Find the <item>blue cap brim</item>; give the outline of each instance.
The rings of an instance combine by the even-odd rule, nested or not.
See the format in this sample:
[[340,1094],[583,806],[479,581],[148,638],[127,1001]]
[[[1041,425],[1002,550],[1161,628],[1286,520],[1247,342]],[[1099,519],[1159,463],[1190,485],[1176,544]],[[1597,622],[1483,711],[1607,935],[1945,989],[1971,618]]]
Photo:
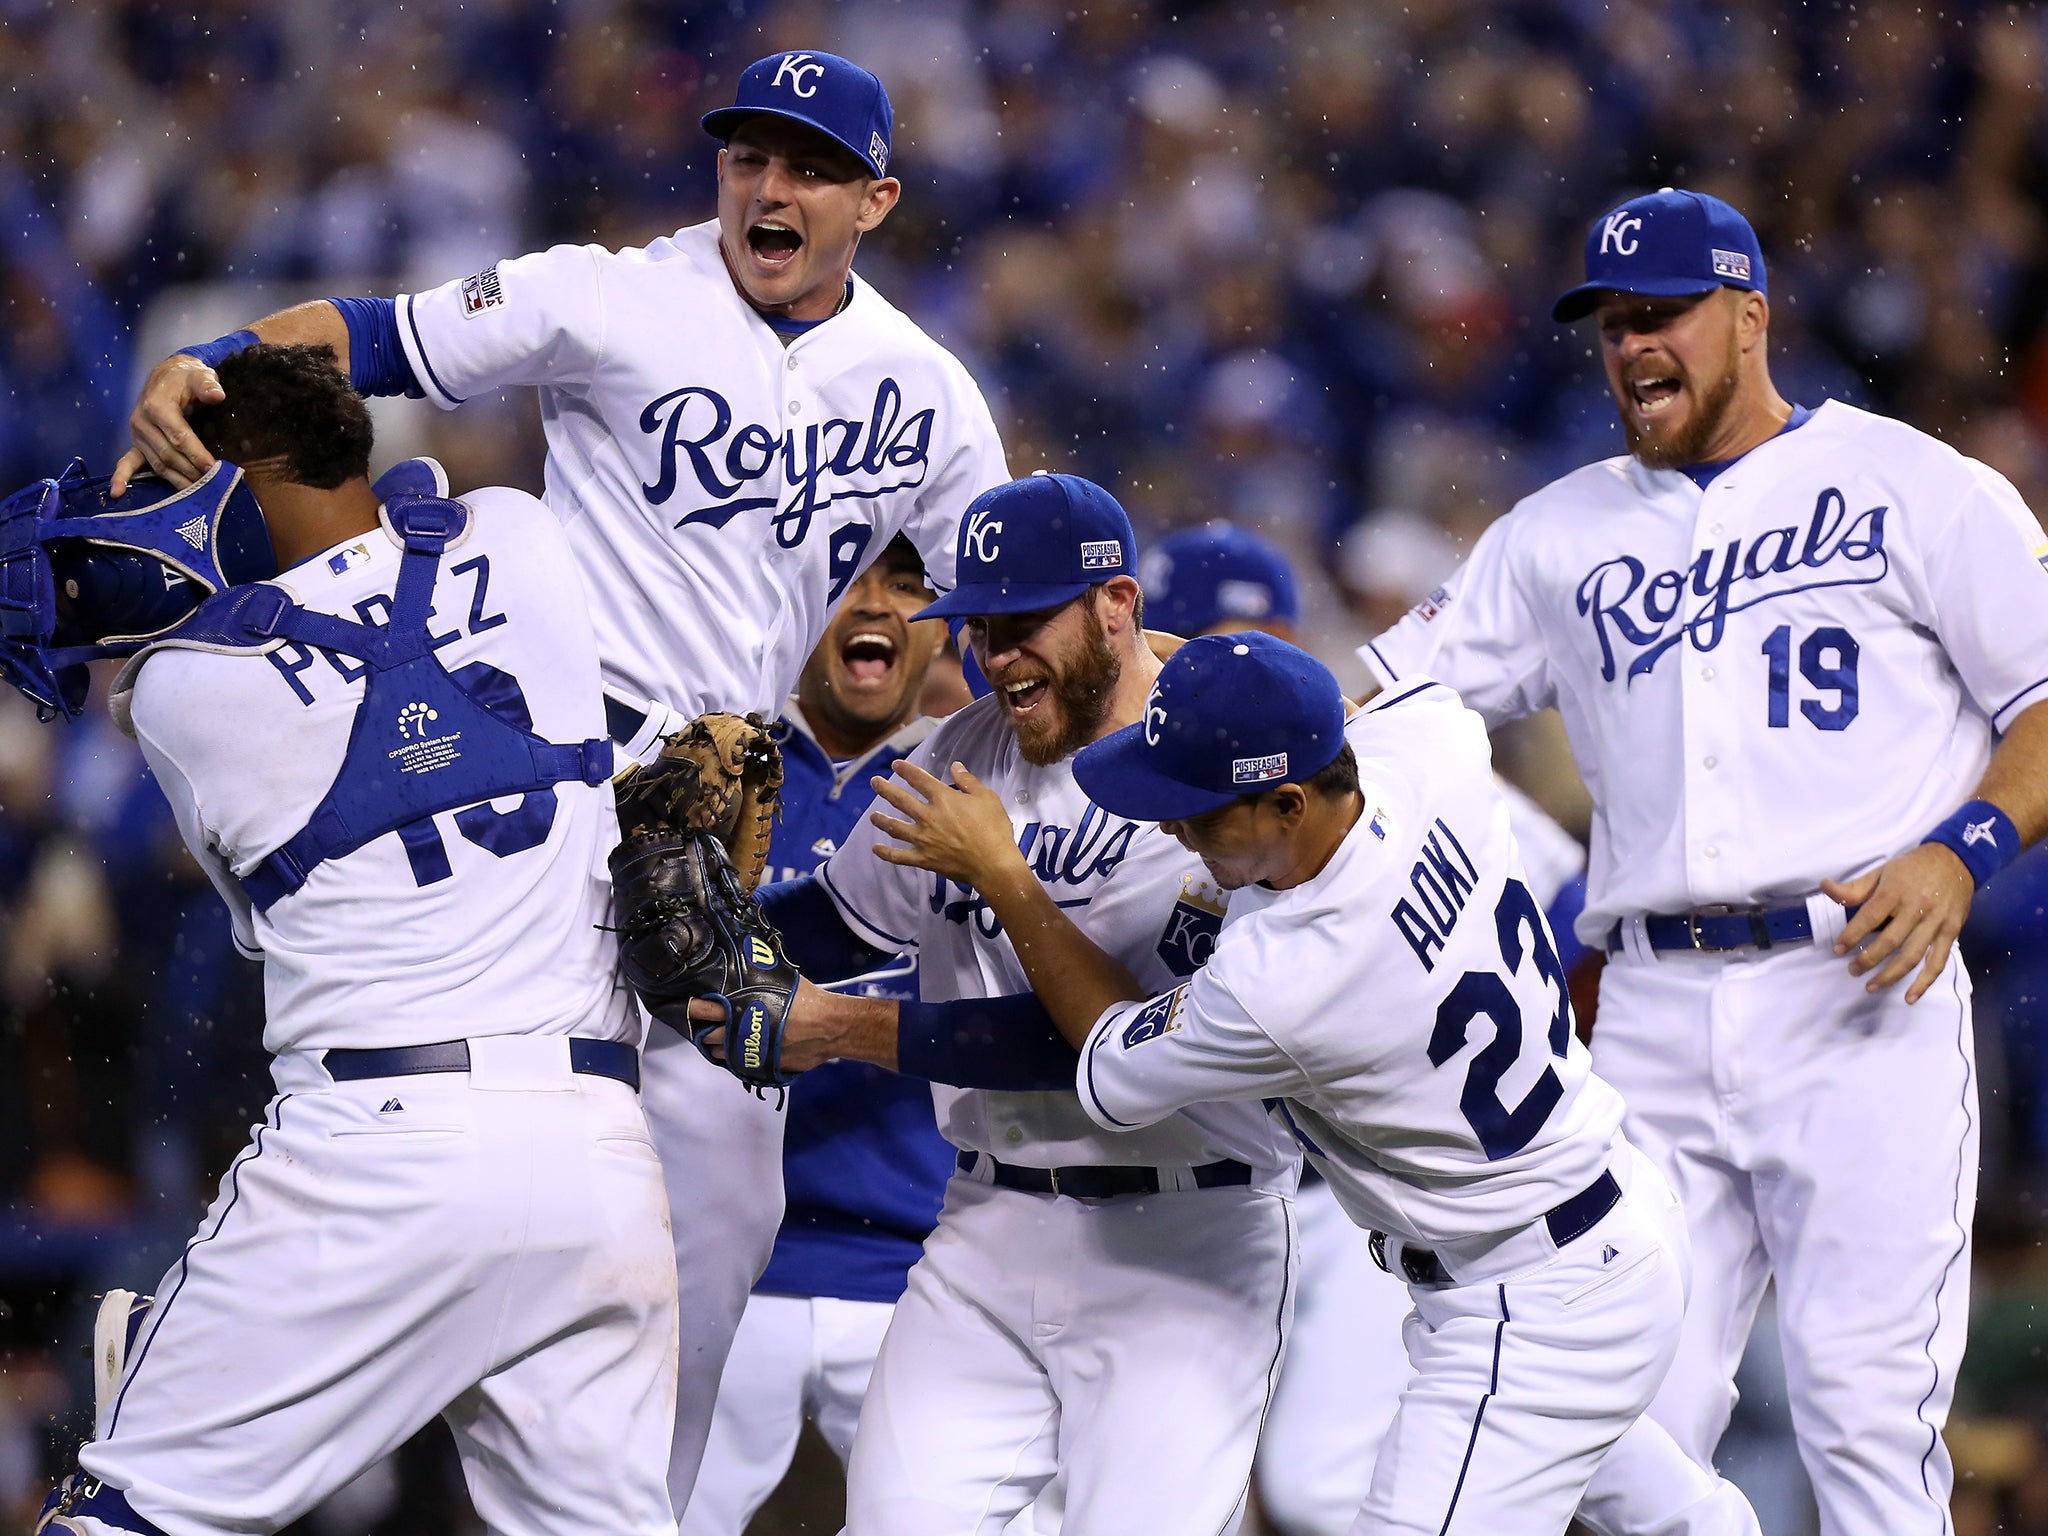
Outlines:
[[1231,804],[1242,792],[1224,793],[1188,785],[1164,775],[1149,764],[1143,725],[1134,723],[1082,749],[1073,762],[1074,779],[1090,800],[1112,814],[1146,822],[1178,820],[1204,814]]
[[1609,282],[1581,284],[1560,297],[1553,308],[1553,319],[1558,322],[1573,322],[1590,314],[1604,293],[1624,293],[1664,297],[1704,294],[1722,286],[1749,286],[1678,277],[1674,278],[1646,278],[1635,280],[1625,286]]
[[911,616],[911,621],[935,618],[964,618],[995,614],[1030,612],[1057,607],[1085,593],[1090,587],[1085,583],[966,583]]
[[745,120],[756,117],[773,117],[796,123],[810,128],[849,151],[877,178],[886,177],[886,172],[876,165],[865,150],[849,142],[829,127],[809,116],[782,109],[734,106],[714,110],[701,118],[701,125],[708,134],[722,142],[729,142],[732,135]]

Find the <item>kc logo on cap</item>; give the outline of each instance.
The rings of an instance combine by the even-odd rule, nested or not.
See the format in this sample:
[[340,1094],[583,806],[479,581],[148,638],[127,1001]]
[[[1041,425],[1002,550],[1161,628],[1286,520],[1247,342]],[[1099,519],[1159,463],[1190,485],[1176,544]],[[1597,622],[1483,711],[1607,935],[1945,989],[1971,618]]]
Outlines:
[[798,96],[808,98],[815,96],[817,91],[817,77],[824,75],[826,66],[815,61],[809,52],[786,54],[780,62],[772,82],[776,86],[786,85]]
[[1666,188],[1630,200],[1593,221],[1585,243],[1585,282],[1563,295],[1554,306],[1553,318],[1567,323],[1590,314],[1605,293],[1672,297],[1702,295],[1722,286],[1767,293],[1763,256],[1754,231],[1741,213],[1719,198],[1683,189]]
[[913,617],[965,618],[1053,610],[1096,587],[1127,576],[1135,563],[1135,540],[1127,514],[1107,490],[1076,475],[1040,472],[983,491],[966,509],[956,544],[959,586]]

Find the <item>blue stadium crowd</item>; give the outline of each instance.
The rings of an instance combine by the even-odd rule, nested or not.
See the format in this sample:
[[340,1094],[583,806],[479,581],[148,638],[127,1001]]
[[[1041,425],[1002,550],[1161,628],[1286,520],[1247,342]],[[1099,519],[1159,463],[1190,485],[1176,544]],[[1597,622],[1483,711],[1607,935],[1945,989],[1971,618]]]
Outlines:
[[[1013,469],[1068,468],[1113,486],[1148,534],[1221,516],[1267,533],[1302,570],[1309,642],[1335,662],[1433,586],[1519,493],[1620,443],[1588,336],[1551,324],[1549,298],[1575,280],[1586,222],[1630,192],[1677,182],[1721,195],[1751,216],[1769,259],[1774,377],[1795,402],[1838,398],[1904,417],[2000,469],[2048,517],[2048,23],[2038,7],[1875,0],[1670,6],[1651,0],[1317,0],[407,0],[0,0],[0,491],[57,471],[74,452],[110,468],[141,371],[183,336],[164,329],[204,299],[231,322],[297,297],[419,289],[557,240],[627,246],[710,215],[714,145],[697,126],[746,62],[780,46],[830,47],[876,69],[894,96],[902,206],[860,252],[860,270],[970,363],[996,407]],[[0,698],[0,1522],[16,1518],[80,1428],[82,1373],[55,1345],[75,1338],[90,1292],[172,1254],[266,1094],[258,983],[133,751],[100,713],[60,730]],[[1964,943],[1976,980],[1986,1139],[1976,1326],[1956,1424],[1958,1532],[2048,1531],[2048,1249],[2048,859],[2038,849],[1985,894]],[[420,405],[406,428],[466,483],[540,484],[523,400],[444,418]],[[1542,731],[1507,749],[1531,792],[1583,832],[1584,802]]]

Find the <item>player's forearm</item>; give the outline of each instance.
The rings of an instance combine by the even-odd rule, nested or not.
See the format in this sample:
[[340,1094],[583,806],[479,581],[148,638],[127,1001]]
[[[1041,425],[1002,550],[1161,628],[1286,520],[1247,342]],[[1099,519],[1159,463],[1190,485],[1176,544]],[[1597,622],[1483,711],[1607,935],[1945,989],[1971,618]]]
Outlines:
[[2024,848],[2048,834],[2048,701],[2034,704],[2018,715],[1995,751],[1974,797],[1993,803],[2012,820]]
[[1065,1040],[1077,1050],[1082,1049],[1100,1014],[1118,1002],[1143,1000],[1150,995],[1119,960],[1103,951],[1061,910],[1020,859],[1014,867],[990,878],[977,890],[1000,920],[1029,981]]
[[264,317],[245,327],[255,333],[262,343],[275,345],[326,344],[334,349],[338,366],[345,372],[350,368],[349,332],[340,312],[332,302],[324,298],[296,305]]
[[793,1062],[794,1046],[785,1046],[785,1061],[805,1068],[823,1060],[857,1060],[896,1071],[898,1063],[898,1006],[894,1001],[842,995],[805,987],[796,1005],[803,1010],[802,1032],[805,1060]]

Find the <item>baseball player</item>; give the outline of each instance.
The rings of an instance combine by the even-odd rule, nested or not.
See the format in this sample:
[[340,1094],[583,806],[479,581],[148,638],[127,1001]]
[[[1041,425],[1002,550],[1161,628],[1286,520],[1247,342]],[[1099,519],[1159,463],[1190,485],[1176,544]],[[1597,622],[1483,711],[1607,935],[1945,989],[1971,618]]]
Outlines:
[[189,846],[229,906],[237,946],[265,963],[266,1032],[278,1093],[129,1345],[117,1314],[99,1339],[109,1392],[77,1475],[54,1495],[38,1528],[102,1536],[180,1536],[277,1531],[440,1415],[452,1428],[475,1505],[494,1533],[586,1532],[597,1509],[609,1530],[672,1536],[666,1473],[673,1410],[676,1295],[661,1169],[637,1097],[636,1019],[614,976],[603,859],[617,837],[593,632],[555,519],[523,492],[488,488],[454,502],[431,461],[409,461],[370,487],[368,411],[323,349],[263,346],[222,363],[226,400],[195,412],[192,428],[220,461],[178,509],[196,543],[216,521],[204,492],[254,497],[282,574],[272,583],[232,587],[127,665],[113,690]]
[[[681,1528],[683,1536],[737,1536],[787,1472],[803,1421],[809,1417],[842,1461],[847,1458],[875,1356],[909,1271],[937,1217],[955,1151],[937,1132],[929,1085],[858,1061],[818,1065],[790,1086],[783,1156],[787,1208],[771,1259],[749,1300],[726,1362],[702,1466]],[[769,854],[771,878],[788,881],[813,872],[848,836],[874,799],[868,781],[923,742],[935,723],[917,713],[927,667],[945,632],[943,623],[910,619],[932,599],[915,548],[899,535],[849,591],[807,666],[779,726],[786,777]],[[906,956],[839,987],[853,995],[913,1002],[918,996],[915,960]]]
[[[922,1003],[837,997],[802,983],[782,1037],[786,1065],[852,1056],[932,1080],[941,1130],[958,1150],[958,1172],[878,1356],[849,1467],[850,1536],[993,1535],[1050,1489],[1072,1531],[1235,1531],[1292,1301],[1294,1149],[1256,1105],[1196,1106],[1138,1134],[1106,1133],[1089,1120],[1072,1092],[1075,1057],[1032,995],[1018,956],[1030,939],[996,920],[984,893],[905,866],[887,833],[900,822],[876,811],[809,880],[765,890],[761,902],[809,977],[840,975],[881,955],[916,951]],[[971,505],[959,539],[960,586],[925,614],[965,617],[970,644],[995,691],[944,721],[879,790],[896,805],[958,760],[998,788],[1004,845],[1023,851],[1023,879],[1160,987],[1192,972],[1210,948],[1221,904],[1196,862],[1156,829],[1104,812],[1074,785],[1070,764],[1078,747],[1139,716],[1157,662],[1142,637],[1129,519],[1105,490],[1070,475],[1039,475],[993,489]]]
[[[567,245],[506,261],[424,294],[312,301],[165,360],[145,385],[123,470],[148,462],[176,482],[203,471],[209,459],[181,419],[187,406],[219,394],[213,366],[251,339],[330,343],[364,394],[421,394],[443,408],[508,385],[538,385],[549,451],[545,499],[562,524],[592,602],[612,734],[628,758],[650,759],[664,734],[708,709],[777,714],[842,595],[898,532],[913,540],[935,589],[950,587],[958,515],[976,493],[1007,478],[1000,444],[981,394],[962,366],[850,269],[861,236],[886,218],[901,190],[890,171],[891,105],[874,75],[832,54],[797,50],[761,59],[741,75],[735,104],[703,119],[721,141],[717,218],[629,251]],[[660,1023],[647,1037],[647,1107],[670,1174],[686,1312],[672,1489],[681,1505],[692,1483],[727,1346],[780,1222],[781,1120]]]
[[[1411,1308],[1406,1287],[1373,1259],[1368,1234],[1348,1219],[1327,1181],[1306,1168],[1295,1203],[1301,1252],[1297,1302],[1289,1349],[1266,1421],[1256,1467],[1262,1513],[1291,1536],[1344,1536],[1368,1490],[1377,1452],[1409,1374],[1401,1326]],[[1149,624],[1188,638],[1254,629],[1291,641],[1299,607],[1294,575],[1283,553],[1258,535],[1226,522],[1177,532],[1147,550],[1140,564]],[[1526,882],[1556,929],[1553,904],[1584,868],[1580,844],[1515,786],[1496,778],[1524,864]]]
[[1608,949],[1594,1049],[1596,1067],[1627,1099],[1629,1132],[1682,1195],[1698,1267],[1685,1336],[1653,1412],[1703,1465],[1729,1421],[1735,1369],[1766,1282],[1775,1279],[1793,1422],[1829,1535],[1946,1531],[1952,1468],[1940,1435],[1964,1343],[1977,1138],[1968,977],[1951,946],[1976,889],[2048,826],[2048,542],[2008,481],[1911,428],[1836,402],[1796,408],[1771,386],[1765,261],[1748,222],[1719,199],[1671,188],[1625,202],[1592,225],[1584,283],[1558,300],[1559,321],[1592,317],[1630,453],[1580,469],[1527,498],[1485,534],[1448,585],[1370,645],[1365,658],[1392,689],[1429,674],[1454,686],[1491,723],[1557,704],[1596,807],[1583,937]]
[[1406,1336],[1411,1369],[1354,1532],[1562,1531],[1610,1448],[1627,1439],[1656,1455],[1682,1517],[1667,1530],[1755,1531],[1741,1494],[1685,1460],[1658,1426],[1639,1419],[1678,1343],[1688,1266],[1681,1216],[1664,1180],[1619,1134],[1620,1098],[1590,1071],[1548,931],[1524,877],[1480,722],[1445,688],[1421,680],[1352,719],[1333,676],[1310,656],[1266,634],[1244,633],[1191,640],[1161,670],[1139,721],[1082,750],[1076,778],[1107,813],[1151,820],[1197,855],[1230,902],[1221,935],[1193,980],[1159,993],[1102,950],[1021,870],[991,790],[958,767],[922,801],[889,793],[910,820],[892,824],[911,861],[977,888],[1008,931],[1032,935],[1017,951],[1063,1035],[1081,1050],[1076,1082],[1085,1112],[1104,1129],[1135,1132],[1206,1100],[1272,1103],[1358,1223],[1370,1227],[1415,1300]]

